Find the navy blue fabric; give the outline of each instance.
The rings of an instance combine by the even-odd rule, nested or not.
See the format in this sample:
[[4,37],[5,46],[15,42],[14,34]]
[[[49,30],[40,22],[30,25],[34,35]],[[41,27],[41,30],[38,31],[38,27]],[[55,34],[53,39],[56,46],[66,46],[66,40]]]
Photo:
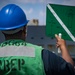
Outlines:
[[69,63],[67,63],[64,59],[59,56],[57,56],[57,55],[53,53],[48,50],[43,50],[42,53],[42,57],[44,65],[44,67],[46,75],[75,75],[75,72],[73,66]]

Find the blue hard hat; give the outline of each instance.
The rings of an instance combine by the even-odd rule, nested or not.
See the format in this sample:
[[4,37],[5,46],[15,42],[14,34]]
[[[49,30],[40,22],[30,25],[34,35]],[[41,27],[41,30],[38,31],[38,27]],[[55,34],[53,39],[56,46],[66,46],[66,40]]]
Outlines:
[[0,12],[0,30],[7,30],[23,27],[21,26],[27,25],[28,21],[24,12],[20,7],[14,4],[9,4],[5,6],[5,8],[4,6]]

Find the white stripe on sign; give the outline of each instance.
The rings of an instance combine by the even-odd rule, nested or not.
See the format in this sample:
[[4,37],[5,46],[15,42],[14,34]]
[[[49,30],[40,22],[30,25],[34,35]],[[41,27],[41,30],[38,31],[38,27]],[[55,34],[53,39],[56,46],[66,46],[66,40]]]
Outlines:
[[0,50],[0,57],[15,56],[24,56],[31,57],[35,57],[35,49],[32,47],[20,46],[4,46],[6,47],[1,47]]
[[69,30],[63,22],[56,13],[50,5],[48,4],[47,6],[51,12],[57,20],[67,33],[74,42],[75,40],[75,39],[71,32]]

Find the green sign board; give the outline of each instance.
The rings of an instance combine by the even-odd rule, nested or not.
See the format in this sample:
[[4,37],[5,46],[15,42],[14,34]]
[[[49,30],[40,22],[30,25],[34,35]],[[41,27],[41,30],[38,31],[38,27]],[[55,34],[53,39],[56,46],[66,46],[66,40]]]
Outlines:
[[48,4],[46,8],[46,35],[52,38],[55,38],[55,34],[57,34],[61,33],[62,34],[62,38],[66,40],[75,41],[75,6],[60,5],[57,4]]

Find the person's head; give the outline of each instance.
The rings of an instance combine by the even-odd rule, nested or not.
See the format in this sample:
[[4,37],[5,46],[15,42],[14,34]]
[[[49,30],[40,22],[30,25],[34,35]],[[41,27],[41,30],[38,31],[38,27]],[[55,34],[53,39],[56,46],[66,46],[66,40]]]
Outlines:
[[6,39],[23,39],[24,41],[26,32],[26,26],[28,22],[28,21],[24,12],[20,7],[14,4],[9,4],[7,5],[1,9],[0,14],[0,29],[3,33],[4,34]]

